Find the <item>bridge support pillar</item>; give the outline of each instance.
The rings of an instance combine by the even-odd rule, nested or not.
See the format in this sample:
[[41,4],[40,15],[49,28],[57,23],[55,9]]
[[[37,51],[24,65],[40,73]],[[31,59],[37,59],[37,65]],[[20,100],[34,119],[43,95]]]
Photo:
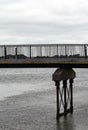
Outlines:
[[59,119],[59,117],[63,116],[63,115],[65,116],[69,113],[71,113],[72,115],[73,111],[73,80],[75,77],[75,71],[71,69],[57,69],[53,75],[53,80],[55,81],[56,91],[56,103],[57,111],[56,118]]

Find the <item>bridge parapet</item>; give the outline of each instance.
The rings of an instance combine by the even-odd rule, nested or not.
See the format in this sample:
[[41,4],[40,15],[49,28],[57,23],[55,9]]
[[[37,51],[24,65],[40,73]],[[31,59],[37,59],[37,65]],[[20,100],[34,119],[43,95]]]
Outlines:
[[3,57],[5,58],[9,58],[11,57],[16,58],[21,57],[25,58],[30,57],[28,58],[37,57],[85,57],[83,56],[87,57],[88,53],[88,44],[47,44],[49,45],[45,44],[37,44],[33,45],[0,45],[0,57],[3,58]]

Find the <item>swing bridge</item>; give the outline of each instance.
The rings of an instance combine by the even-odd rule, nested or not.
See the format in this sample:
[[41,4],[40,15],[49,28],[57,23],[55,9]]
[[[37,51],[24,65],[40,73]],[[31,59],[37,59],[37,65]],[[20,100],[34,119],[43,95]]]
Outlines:
[[73,68],[88,68],[88,44],[33,44],[31,45],[0,45],[0,68],[52,68],[59,68],[54,72],[52,76],[52,80],[55,82],[56,90],[56,104],[57,112],[56,116],[58,120],[59,118],[59,117],[64,115],[65,116],[69,113],[73,114],[73,82],[76,75],[75,70],[74,72]]

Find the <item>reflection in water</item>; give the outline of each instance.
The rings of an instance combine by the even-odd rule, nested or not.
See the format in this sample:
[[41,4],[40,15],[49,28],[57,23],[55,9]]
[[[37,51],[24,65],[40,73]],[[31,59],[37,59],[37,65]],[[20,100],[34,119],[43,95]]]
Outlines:
[[73,115],[67,115],[67,117],[62,117],[58,120],[56,122],[56,130],[74,130],[74,122]]

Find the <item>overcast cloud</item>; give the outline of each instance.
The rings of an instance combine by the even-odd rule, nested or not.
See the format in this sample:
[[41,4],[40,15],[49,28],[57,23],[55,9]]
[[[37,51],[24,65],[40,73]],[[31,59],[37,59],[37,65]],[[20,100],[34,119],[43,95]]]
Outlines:
[[24,0],[0,0],[0,43],[23,43],[21,44],[30,43],[77,43],[87,43],[88,41],[88,0]]

